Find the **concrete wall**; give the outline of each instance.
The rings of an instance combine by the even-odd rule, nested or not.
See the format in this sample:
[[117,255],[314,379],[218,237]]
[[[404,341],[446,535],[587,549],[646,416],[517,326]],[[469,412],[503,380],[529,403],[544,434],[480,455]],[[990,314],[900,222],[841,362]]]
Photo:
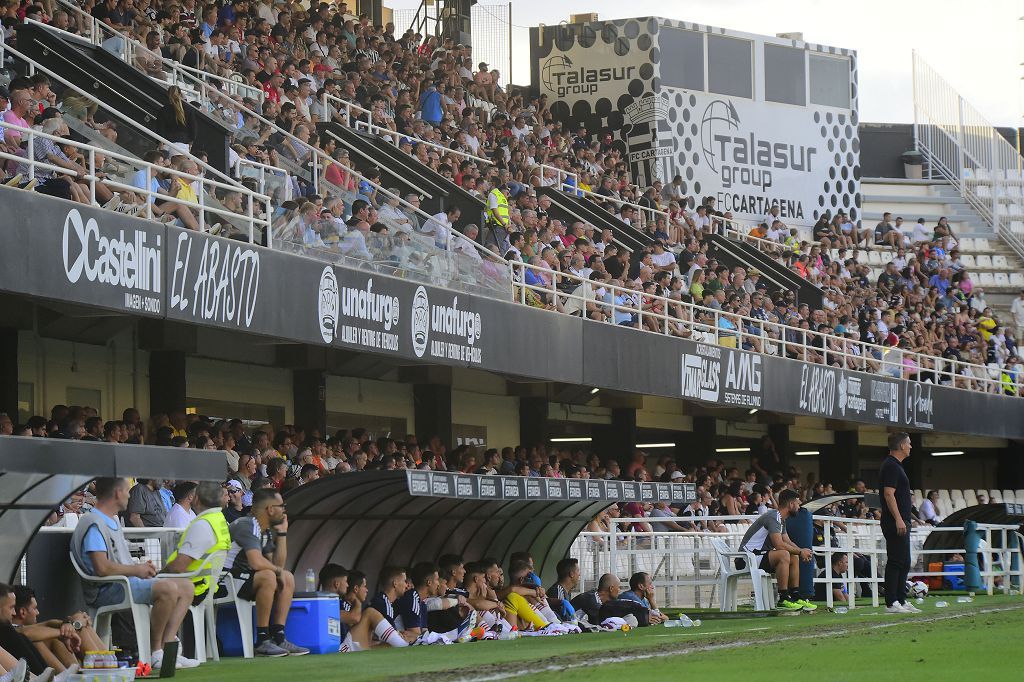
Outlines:
[[860,143],[860,165],[862,178],[882,177],[891,178],[905,178],[904,169],[900,156],[903,152],[914,148],[912,124],[885,124],[861,123],[859,127]]

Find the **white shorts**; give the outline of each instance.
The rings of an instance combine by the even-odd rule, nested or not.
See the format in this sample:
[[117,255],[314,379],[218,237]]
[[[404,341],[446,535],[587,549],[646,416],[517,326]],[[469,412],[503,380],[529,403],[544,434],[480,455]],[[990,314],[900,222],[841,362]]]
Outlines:
[[357,652],[362,650],[358,643],[354,642],[352,638],[351,632],[349,632],[341,644],[339,650],[340,653],[353,652]]

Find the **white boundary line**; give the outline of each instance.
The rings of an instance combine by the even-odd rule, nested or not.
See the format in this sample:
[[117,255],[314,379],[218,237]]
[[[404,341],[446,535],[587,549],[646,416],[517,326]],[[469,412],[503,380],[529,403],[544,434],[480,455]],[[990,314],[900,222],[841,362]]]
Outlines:
[[817,632],[776,637],[756,642],[746,641],[738,641],[719,644],[711,644],[679,651],[663,651],[613,656],[605,656],[594,660],[562,665],[553,664],[540,668],[481,676],[458,678],[458,682],[486,682],[510,679],[546,673],[555,673],[569,670],[587,668],[603,665],[655,659],[731,649],[753,645],[770,645],[790,641],[847,635],[856,630],[877,630],[907,624],[929,623],[991,613],[1020,610],[1023,605],[975,610],[930,617],[899,620],[870,626],[866,628],[853,628],[830,631],[826,633]]

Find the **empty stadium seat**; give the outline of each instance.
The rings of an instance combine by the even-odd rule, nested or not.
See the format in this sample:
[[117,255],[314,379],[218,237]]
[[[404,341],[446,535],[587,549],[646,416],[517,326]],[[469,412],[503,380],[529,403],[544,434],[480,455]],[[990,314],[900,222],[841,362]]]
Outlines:
[[972,269],[976,267],[975,258],[971,255],[962,255],[960,260],[963,265],[967,268]]
[[998,272],[994,274],[995,286],[1003,288],[1007,288],[1010,286],[1010,282],[1008,273],[1004,272]]
[[960,246],[962,251],[972,252],[976,250],[975,244],[973,238],[962,238],[960,241]]
[[953,511],[951,499],[948,490],[943,489],[938,491],[938,501],[936,506],[939,515],[944,517],[949,515]]
[[992,258],[987,255],[978,255],[976,258],[976,267],[980,269],[991,269],[993,266]]
[[964,499],[967,506],[973,506],[977,505],[977,499],[976,494],[974,490],[964,490],[962,494]]
[[1002,495],[1002,499],[1004,503],[1016,503],[1017,499],[1015,494],[1013,490],[1005,489],[1001,491]]
[[1018,272],[1010,273],[1010,282],[1011,286],[1016,287],[1024,287],[1024,273]]
[[975,250],[982,252],[987,252],[991,251],[991,247],[987,238],[975,238]]
[[985,287],[994,286],[995,282],[994,278],[993,273],[987,272],[983,272],[978,274],[978,283]]
[[1002,499],[1001,492],[998,490],[994,489],[989,491],[989,501],[993,503],[1001,503]]
[[1015,492],[1015,497],[1019,504],[1020,503],[1024,503],[1024,489],[1017,489]]
[[914,497],[918,506],[922,503],[925,498],[922,491],[918,489],[911,490]]
[[1006,257],[1002,255],[994,255],[991,259],[992,263],[992,267],[999,270],[1009,270],[1010,266]]
[[967,506],[962,491],[957,489],[953,489],[949,491],[952,504],[952,511],[957,511]]

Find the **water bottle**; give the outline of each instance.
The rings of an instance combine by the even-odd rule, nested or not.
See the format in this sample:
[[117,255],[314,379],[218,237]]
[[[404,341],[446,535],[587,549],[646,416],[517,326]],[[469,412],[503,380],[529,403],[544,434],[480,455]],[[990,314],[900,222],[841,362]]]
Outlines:
[[305,592],[316,592],[317,584],[317,577],[315,571],[311,568],[307,570],[305,576],[306,587]]
[[686,628],[693,627],[694,623],[689,617],[684,614],[680,614],[678,621],[680,626]]
[[702,621],[699,619],[694,619],[692,622],[693,627],[699,627],[702,625]]
[[956,599],[957,603],[969,603],[973,602],[973,598],[969,596],[961,596]]
[[937,601],[935,605],[936,608],[946,608],[949,604],[945,601]]
[[835,607],[834,612],[839,615],[843,615],[848,613],[848,607],[844,606],[839,606]]
[[680,622],[677,620],[673,620],[671,619],[664,622],[664,627],[671,628],[680,627]]

